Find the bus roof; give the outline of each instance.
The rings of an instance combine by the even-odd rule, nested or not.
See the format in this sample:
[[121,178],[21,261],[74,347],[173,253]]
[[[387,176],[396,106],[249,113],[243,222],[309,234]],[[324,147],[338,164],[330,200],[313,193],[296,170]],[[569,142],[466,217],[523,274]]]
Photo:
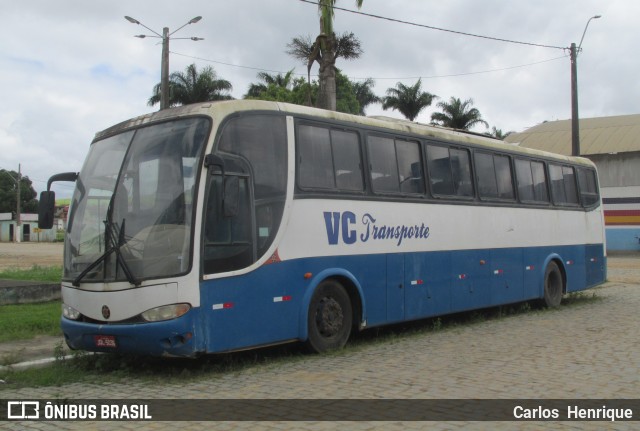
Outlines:
[[248,111],[275,111],[320,119],[333,120],[345,123],[353,123],[368,127],[377,129],[430,138],[456,143],[468,144],[472,146],[538,157],[542,157],[591,166],[595,166],[590,160],[582,157],[572,157],[523,147],[486,136],[471,132],[414,122],[406,120],[379,116],[360,116],[287,103],[256,100],[231,100],[197,103],[154,112],[130,119],[96,133],[94,141],[104,138],[130,128],[171,118],[193,115],[210,115],[215,121],[235,112]]

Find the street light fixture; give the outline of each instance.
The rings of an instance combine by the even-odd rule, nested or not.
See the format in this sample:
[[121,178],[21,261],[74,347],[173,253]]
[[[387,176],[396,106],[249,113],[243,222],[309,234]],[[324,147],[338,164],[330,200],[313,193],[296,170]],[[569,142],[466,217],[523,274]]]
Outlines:
[[580,43],[577,48],[575,43],[572,43],[570,47],[571,75],[572,124],[572,156],[580,156],[579,124],[578,103],[577,71],[577,58],[578,54],[581,50],[582,43],[584,39],[588,26],[591,20],[601,18],[601,15],[596,15],[587,20]]
[[[174,31],[169,33],[169,27],[164,27],[162,35],[133,18],[129,16],[125,16],[124,18],[131,23],[143,26],[143,27],[153,33],[153,35],[144,35],[144,34],[133,36],[140,38],[152,37],[162,39],[161,79],[160,110],[169,108],[169,41],[172,35],[186,26],[198,22],[203,18],[200,16],[195,17]],[[182,38],[172,38],[175,39],[189,39],[195,41],[205,40],[203,38],[195,37],[186,37]]]

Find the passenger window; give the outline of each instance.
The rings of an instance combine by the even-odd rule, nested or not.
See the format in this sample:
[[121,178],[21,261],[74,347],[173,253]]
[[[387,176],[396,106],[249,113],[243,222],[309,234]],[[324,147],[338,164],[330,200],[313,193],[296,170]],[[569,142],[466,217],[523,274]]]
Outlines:
[[515,159],[516,176],[518,191],[521,200],[525,202],[538,202],[545,203],[549,201],[548,196],[544,166],[542,162],[519,159]]
[[498,189],[498,197],[501,199],[507,199],[511,200],[515,199],[510,162],[509,157],[505,156],[494,155],[494,160],[496,171],[496,177]]
[[358,135],[353,132],[334,130],[324,127],[301,125],[298,128],[298,158],[299,186],[304,188],[334,189],[352,191],[362,191],[364,187],[362,172],[362,167]]
[[562,167],[557,165],[549,164],[549,171],[551,183],[551,187],[554,203],[558,204],[562,204],[567,202],[565,193],[564,184],[564,180],[562,172]]
[[531,169],[531,163],[527,160],[516,159],[515,164],[516,176],[518,192],[519,196],[522,201],[535,201],[532,172]]
[[455,195],[451,170],[451,163],[449,149],[445,147],[431,145],[427,145],[427,154],[428,170],[430,181],[431,189],[434,195]]
[[425,190],[421,157],[420,146],[417,142],[395,139],[384,137],[370,136],[367,141],[371,166],[372,187],[375,192],[390,193],[423,194]]
[[576,181],[574,170],[575,169],[571,167],[563,166],[563,176],[564,180],[565,194],[567,198],[567,203],[574,205],[579,205]]
[[431,188],[434,195],[445,196],[473,197],[473,192],[469,155],[467,150],[431,145],[427,145],[427,151],[428,169]]
[[331,130],[331,136],[336,183],[337,188],[341,190],[360,191],[364,189],[362,170],[361,156],[358,135],[353,132]]
[[424,194],[424,183],[423,179],[421,157],[419,144],[415,142],[396,140],[396,149],[398,161],[398,166],[400,185],[400,192],[404,193],[419,194]]
[[394,142],[393,139],[371,136],[368,139],[368,143],[371,167],[371,173],[373,190],[377,192],[399,192],[399,185],[397,165]]
[[531,166],[533,182],[535,200],[541,202],[549,202],[549,196],[548,191],[547,180],[545,172],[544,163],[540,162],[531,162]]
[[476,173],[478,181],[478,189],[480,197],[487,198],[498,198],[498,189],[496,181],[495,171],[493,157],[491,154],[481,153],[476,153],[474,158],[476,167]]
[[578,199],[575,175],[572,167],[549,164],[549,170],[551,181],[552,196],[555,204],[562,205],[578,205]]
[[580,194],[583,206],[587,207],[595,205],[599,202],[599,197],[595,173],[593,170],[582,168],[578,168],[578,182],[580,190]]
[[298,136],[299,144],[298,148],[299,170],[299,183],[302,188],[335,188],[335,179],[333,173],[333,161],[331,151],[331,144],[329,130],[330,129],[303,125],[298,128]]
[[515,199],[511,169],[510,160],[508,156],[476,152],[475,159],[477,172],[479,193],[481,198],[511,200]]
[[470,159],[468,150],[458,149],[450,149],[452,177],[455,189],[455,194],[458,196],[469,197],[473,197],[473,190]]

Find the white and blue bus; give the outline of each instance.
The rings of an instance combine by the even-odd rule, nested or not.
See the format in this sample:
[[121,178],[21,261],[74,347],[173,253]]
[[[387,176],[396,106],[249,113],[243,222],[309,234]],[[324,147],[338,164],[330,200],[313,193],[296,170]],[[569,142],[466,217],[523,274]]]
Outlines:
[[192,105],[157,112],[121,123],[97,134],[80,173],[55,174],[41,197],[41,228],[51,224],[54,195],[48,190],[54,181],[76,181],[69,214],[64,253],[62,328],[67,344],[74,349],[189,357],[204,353],[225,352],[299,340],[318,352],[342,347],[354,330],[498,305],[538,299],[551,308],[559,305],[564,294],[601,284],[607,277],[602,208],[596,171],[591,161],[520,148],[481,136],[398,120],[362,117],[273,102],[229,101]]

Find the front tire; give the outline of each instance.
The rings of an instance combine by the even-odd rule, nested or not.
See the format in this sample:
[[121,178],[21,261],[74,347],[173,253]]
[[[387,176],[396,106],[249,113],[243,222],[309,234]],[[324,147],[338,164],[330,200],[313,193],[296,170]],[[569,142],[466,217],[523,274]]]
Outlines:
[[310,303],[308,313],[308,339],[305,344],[310,351],[319,353],[342,348],[346,344],[351,332],[353,317],[350,298],[343,286],[335,280],[325,280],[315,290]]
[[564,288],[563,276],[556,262],[551,261],[548,265],[545,272],[544,281],[544,305],[549,308],[555,308],[560,306],[563,294]]

